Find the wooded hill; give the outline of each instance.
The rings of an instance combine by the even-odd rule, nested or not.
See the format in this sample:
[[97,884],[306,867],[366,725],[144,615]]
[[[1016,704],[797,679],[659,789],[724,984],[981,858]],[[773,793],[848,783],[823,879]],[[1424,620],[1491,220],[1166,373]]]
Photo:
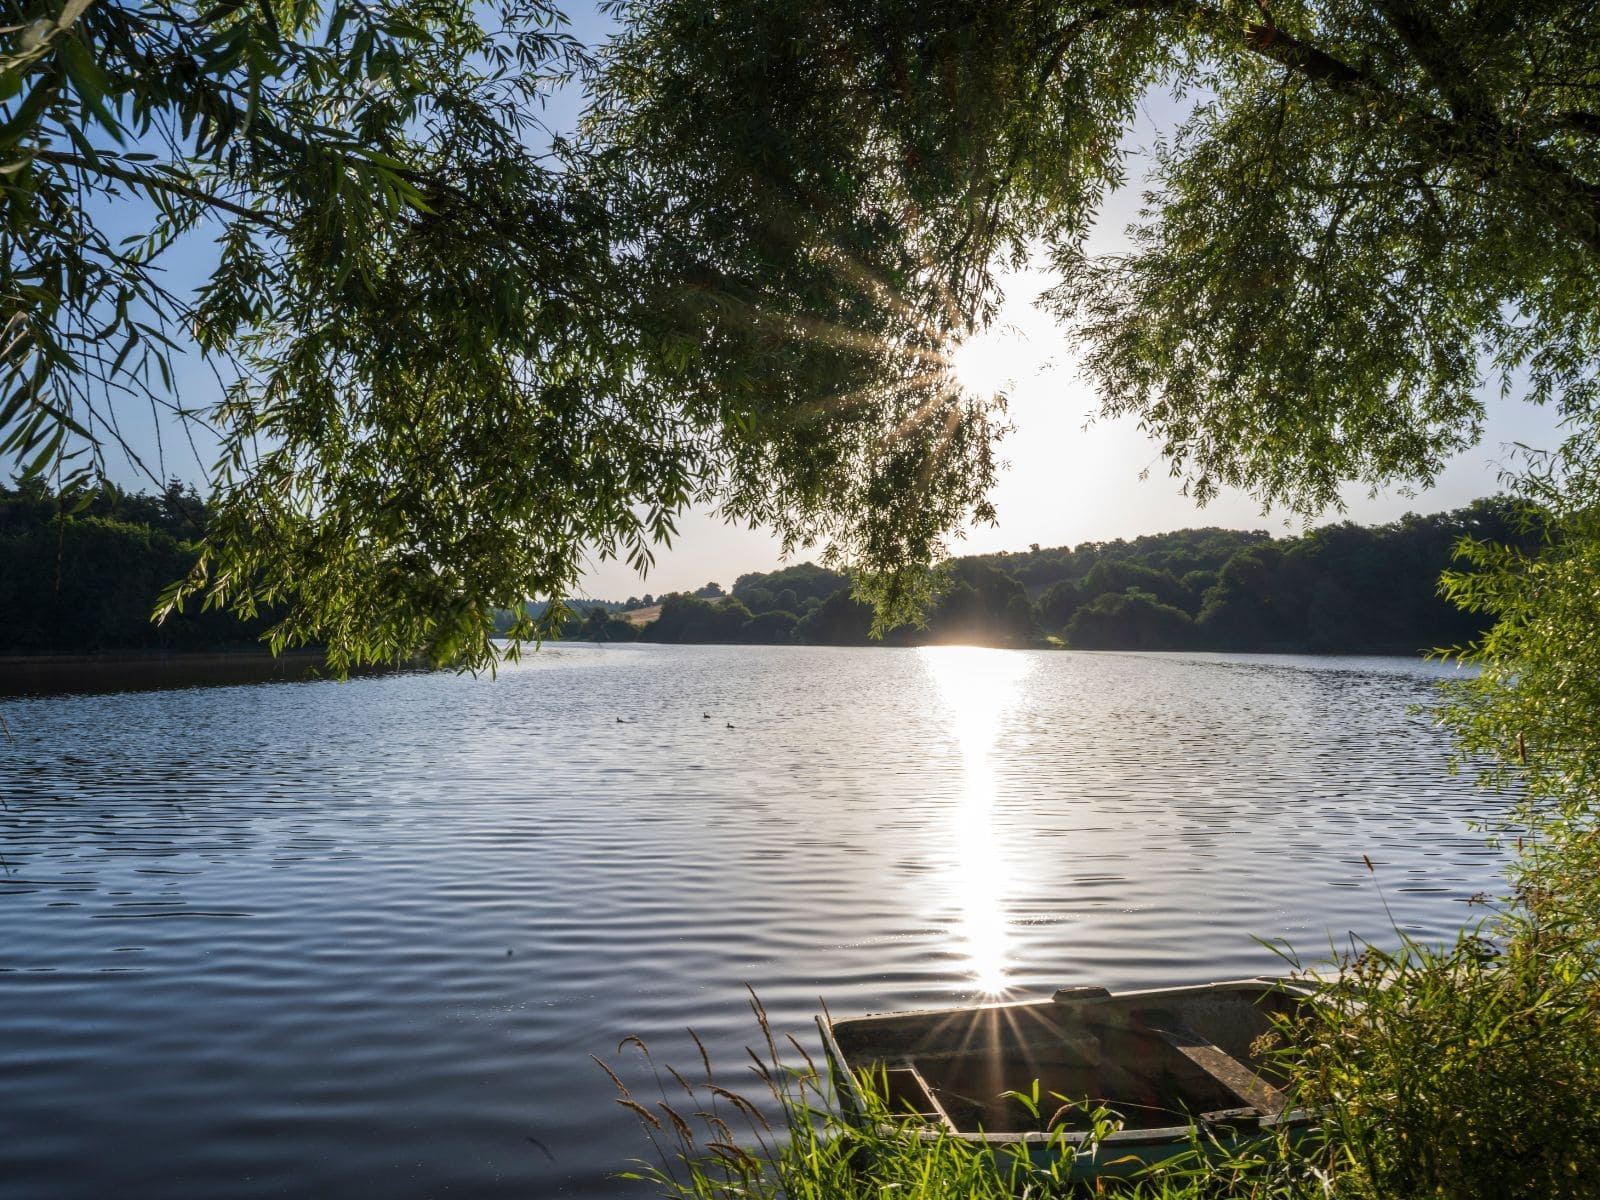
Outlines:
[[198,604],[156,626],[150,616],[163,589],[189,571],[196,558],[195,543],[210,516],[206,504],[193,492],[174,482],[158,495],[128,493],[111,485],[73,491],[58,498],[41,481],[31,480],[14,489],[0,487],[0,654],[79,654],[260,648],[260,636],[271,623],[270,613],[249,621],[218,611],[200,612]]
[[[1466,644],[1487,625],[1481,616],[1462,612],[1438,595],[1438,580],[1462,537],[1521,544],[1532,539],[1512,501],[1486,498],[1454,511],[1365,528],[1345,521],[1291,537],[1213,528],[1189,529],[1126,540],[957,558],[946,565],[947,579],[922,628],[901,627],[883,639],[890,644],[968,643],[1001,646],[1049,645],[1052,639],[1074,648],[1158,650],[1195,649],[1330,653],[1409,653]],[[847,576],[807,563],[773,572],[741,575],[726,596],[715,585],[659,598],[660,617],[640,627],[612,614],[590,613],[567,636],[596,640],[868,645],[872,609],[851,597]]]
[[[1438,579],[1462,536],[1512,543],[1529,540],[1510,501],[1486,498],[1459,510],[1371,527],[1339,522],[1294,538],[1208,527],[1119,540],[953,559],[923,628],[900,627],[885,638],[887,644],[968,643],[1002,646],[1061,644],[1084,649],[1203,649],[1333,653],[1405,653],[1464,644],[1480,633],[1484,620],[1456,609],[1437,594]],[[160,590],[189,569],[208,512],[202,500],[175,483],[155,497],[106,487],[58,498],[36,481],[18,489],[0,488],[0,654],[212,649],[257,645],[269,618],[241,622],[225,614],[188,612],[155,627],[148,619]],[[848,576],[808,562],[770,572],[739,575],[729,592],[713,583],[690,592],[617,601],[572,601],[580,615],[563,630],[567,640],[870,645],[871,607],[852,598]],[[619,614],[623,607],[660,610],[643,624]]]

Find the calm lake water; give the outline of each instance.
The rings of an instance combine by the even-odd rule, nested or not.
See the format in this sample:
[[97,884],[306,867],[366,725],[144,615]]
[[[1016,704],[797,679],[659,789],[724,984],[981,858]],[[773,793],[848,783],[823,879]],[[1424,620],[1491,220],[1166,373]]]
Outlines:
[[780,1027],[808,1038],[820,996],[836,1014],[1044,993],[1062,984],[1156,985],[1240,976],[1281,967],[1255,937],[1286,938],[1312,958],[1355,933],[1393,942],[1383,899],[1408,932],[1441,938],[1478,913],[1464,899],[1497,883],[1498,858],[1466,824],[1498,808],[1445,771],[1445,737],[1408,710],[1444,671],[1405,660],[867,649],[616,646],[547,648],[493,681],[441,675],[3,700],[0,775],[0,1197],[647,1196],[610,1176],[647,1148],[590,1053],[640,1077],[616,1043],[637,1032],[671,1062],[696,1058],[682,1029],[692,1024],[739,1082],[741,1047],[755,1037],[743,987],[756,987]]

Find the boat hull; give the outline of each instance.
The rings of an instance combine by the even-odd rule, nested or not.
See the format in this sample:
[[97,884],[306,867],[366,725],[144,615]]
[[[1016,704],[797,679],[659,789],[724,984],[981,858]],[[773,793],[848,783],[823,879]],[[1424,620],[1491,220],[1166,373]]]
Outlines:
[[[1312,996],[1304,988],[1265,978],[1113,994],[1102,988],[1066,988],[1048,1000],[817,1021],[847,1109],[857,1120],[870,1110],[864,1079],[907,1119],[898,1129],[923,1139],[954,1137],[995,1148],[1024,1148],[1035,1162],[1046,1166],[1071,1152],[1073,1179],[1130,1175],[1193,1149],[1197,1142],[1236,1149],[1283,1129],[1301,1131],[1311,1125],[1311,1114],[1291,1107],[1273,1070],[1268,1048],[1281,1018],[1291,1015]],[[1097,1138],[1092,1129],[1095,1109],[1115,1114],[1121,1128]],[[1023,1104],[1014,1094],[1039,1097],[1037,1104]]]

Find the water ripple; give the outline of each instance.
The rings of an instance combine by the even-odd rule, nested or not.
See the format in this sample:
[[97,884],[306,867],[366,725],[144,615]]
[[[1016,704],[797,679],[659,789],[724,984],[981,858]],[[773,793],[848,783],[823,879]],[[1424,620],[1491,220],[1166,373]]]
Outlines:
[[1280,963],[1256,938],[1287,939],[1312,957],[1357,936],[1394,940],[1384,901],[1406,933],[1439,938],[1476,913],[1463,901],[1495,885],[1500,858],[1468,824],[1499,811],[1445,768],[1443,736],[1407,706],[1426,702],[1439,669],[1399,660],[938,651],[557,646],[487,680],[427,675],[6,701],[14,741],[0,748],[0,1197],[640,1195],[608,1177],[645,1148],[587,1055],[607,1057],[630,1032],[687,1062],[689,1024],[735,1072],[751,1028],[745,984],[755,985],[780,1027],[805,1035],[821,998],[836,1012],[958,1002],[1000,985],[1019,995],[1070,983],[1149,985],[1274,970]]

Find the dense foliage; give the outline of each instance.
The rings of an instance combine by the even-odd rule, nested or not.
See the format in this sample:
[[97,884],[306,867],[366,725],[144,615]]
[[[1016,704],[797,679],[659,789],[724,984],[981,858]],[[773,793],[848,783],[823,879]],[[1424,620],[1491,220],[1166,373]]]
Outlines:
[[[1595,347],[1600,333],[1600,91],[1594,6],[1570,0],[1464,6],[1401,0],[1358,6],[1309,0],[1283,5],[1210,0],[1040,0],[998,6],[957,0],[807,0],[778,6],[755,0],[640,0],[619,6],[627,28],[611,51],[606,85],[658,137],[621,139],[644,166],[674,181],[684,221],[744,186],[751,212],[814,249],[807,277],[819,282],[854,261],[859,226],[876,221],[870,260],[880,308],[919,311],[945,301],[975,313],[994,300],[996,266],[1042,244],[1064,277],[1053,304],[1081,336],[1108,412],[1137,414],[1202,499],[1225,483],[1313,512],[1334,501],[1341,480],[1431,479],[1447,456],[1478,436],[1482,381],[1526,369],[1534,398],[1557,403],[1591,434]],[[1122,155],[1140,100],[1154,87],[1195,99],[1179,131],[1159,144],[1145,212],[1127,254],[1087,256],[1084,237],[1107,187],[1121,179]],[[679,230],[684,251],[714,257],[729,229],[717,222]]]
[[[511,610],[517,638],[554,628],[567,611],[526,612],[523,597],[570,594],[586,553],[644,564],[690,502],[718,500],[729,517],[772,525],[794,542],[826,534],[838,553],[888,579],[939,554],[945,531],[978,513],[991,477],[989,405],[959,393],[941,362],[943,341],[970,322],[951,309],[912,316],[878,307],[872,273],[904,262],[876,224],[825,231],[889,253],[817,281],[802,269],[817,260],[801,236],[784,259],[761,228],[802,231],[773,197],[738,189],[693,197],[697,234],[731,234],[714,257],[687,250],[676,232],[691,174],[647,170],[613,146],[564,144],[541,121],[545,94],[591,65],[547,0],[470,4],[452,0],[291,0],[194,6],[162,0],[7,0],[0,54],[0,459],[74,489],[120,450],[161,483],[124,435],[129,419],[152,408],[221,447],[210,522],[191,573],[166,599],[227,606],[247,617],[274,605],[273,645],[325,642],[332,667],[425,654],[438,661],[487,663],[497,610]],[[627,96],[622,75],[596,108],[596,127],[692,153]],[[201,353],[229,387],[216,411],[185,407],[173,381]],[[196,295],[168,280],[199,263],[210,268]],[[659,87],[642,63],[630,78],[642,89]],[[759,228],[747,219],[763,203],[771,219]]]
[[1344,965],[1340,980],[1283,1055],[1304,1099],[1325,1111],[1327,1144],[1317,1155],[1335,1197],[1407,1200],[1446,1196],[1454,1200],[1574,1200],[1600,1194],[1600,986],[1591,946],[1581,937],[1543,927],[1520,907],[1438,949],[1406,940],[1393,949],[1372,948]]
[[1445,590],[1458,605],[1496,620],[1469,657],[1479,671],[1448,686],[1443,714],[1460,738],[1463,761],[1475,764],[1487,786],[1509,789],[1521,798],[1515,817],[1518,854],[1513,871],[1524,902],[1539,925],[1600,947],[1600,671],[1600,516],[1600,443],[1590,443],[1541,460],[1521,486],[1538,524],[1529,524],[1538,540],[1510,546],[1485,537],[1466,546],[1468,569],[1446,576]]
[[56,496],[34,480],[0,492],[0,654],[70,654],[112,651],[182,651],[258,645],[269,621],[244,622],[223,611],[189,612],[155,625],[149,616],[162,589],[193,567],[209,510],[197,495],[175,483],[157,495],[129,494],[110,487]]
[[[82,483],[122,441],[133,406],[165,408],[179,424],[204,420],[222,443],[218,496],[187,589],[250,616],[278,604],[277,644],[328,634],[334,664],[413,651],[473,656],[491,596],[529,593],[512,587],[559,571],[568,537],[531,513],[584,505],[598,537],[626,541],[639,518],[610,519],[594,485],[620,469],[662,473],[662,454],[622,441],[573,488],[571,473],[505,471],[506,455],[536,439],[549,448],[586,437],[602,416],[550,387],[523,387],[521,363],[551,337],[575,340],[553,288],[532,289],[536,277],[581,296],[598,239],[531,148],[541,88],[579,61],[547,5],[510,0],[493,8],[409,0],[370,5],[275,2],[251,4],[10,2],[0,63],[5,254],[0,257],[0,449],[31,471]],[[173,389],[182,356],[202,352],[232,386],[220,411],[193,413]],[[195,296],[168,288],[168,270],[205,255],[213,267]],[[133,216],[132,238],[113,235]],[[668,470],[665,488],[687,486]]]
[[[1389,525],[1364,528],[1345,521],[1292,537],[1216,529],[1185,530],[1134,539],[955,559],[941,570],[922,624],[892,628],[883,640],[892,645],[952,642],[1009,647],[1054,643],[1082,649],[1178,650],[1195,649],[1330,653],[1413,653],[1468,645],[1487,628],[1484,616],[1463,611],[1440,594],[1438,582],[1461,538],[1532,551],[1540,531],[1527,525],[1523,508],[1504,500],[1485,500],[1451,513],[1408,517]],[[614,614],[594,615],[565,629],[566,637],[674,642],[787,642],[862,645],[872,643],[873,608],[853,594],[848,578],[807,563],[768,574],[743,574],[728,598],[680,594],[664,597],[659,617],[635,627]]]

